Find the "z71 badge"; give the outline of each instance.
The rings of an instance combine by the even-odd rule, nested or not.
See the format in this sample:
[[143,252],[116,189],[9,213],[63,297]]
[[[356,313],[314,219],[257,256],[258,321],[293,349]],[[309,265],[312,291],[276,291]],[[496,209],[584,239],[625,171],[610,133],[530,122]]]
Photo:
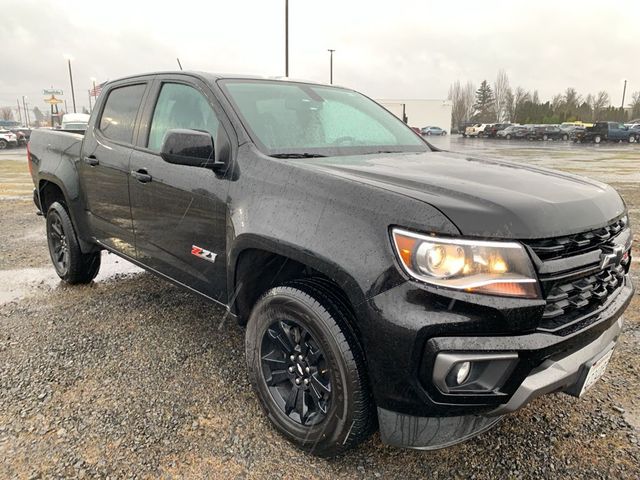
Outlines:
[[215,261],[217,254],[197,246],[193,245],[192,246],[191,254],[213,263]]

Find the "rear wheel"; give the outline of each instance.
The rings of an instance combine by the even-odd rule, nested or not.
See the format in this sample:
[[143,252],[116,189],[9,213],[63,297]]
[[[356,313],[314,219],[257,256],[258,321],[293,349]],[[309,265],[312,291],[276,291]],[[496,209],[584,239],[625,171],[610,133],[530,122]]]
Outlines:
[[508,134],[504,137],[508,140],[510,140],[512,138],[511,134]]
[[84,254],[81,250],[70,218],[64,206],[58,202],[54,202],[47,211],[46,224],[48,245],[51,259],[57,274],[61,279],[70,284],[89,283],[96,277],[100,267],[100,252],[95,252]]
[[602,139],[600,135],[596,135],[594,138],[594,143],[598,144],[601,143]]
[[0,139],[0,149],[4,149],[6,148],[8,144],[7,143],[4,139]]
[[562,136],[562,140],[564,141],[567,141],[569,138],[567,134],[565,134]]
[[246,349],[249,377],[263,409],[276,428],[299,448],[320,456],[333,456],[358,444],[367,438],[376,426],[362,354],[348,327],[349,310],[341,299],[320,279],[307,279],[292,282],[268,291],[256,304],[248,321],[246,337]]
[[549,138],[547,134],[544,134],[542,138],[544,140],[542,141],[547,141]]
[[636,139],[634,135],[630,135],[632,136],[629,136],[628,141],[629,143],[633,143],[637,140]]

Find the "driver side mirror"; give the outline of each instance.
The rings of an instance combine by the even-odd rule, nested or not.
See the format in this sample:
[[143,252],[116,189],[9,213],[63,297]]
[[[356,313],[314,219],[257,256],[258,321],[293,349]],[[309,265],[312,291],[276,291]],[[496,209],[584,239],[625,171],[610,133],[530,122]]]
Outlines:
[[215,158],[215,152],[213,139],[209,133],[197,130],[183,129],[170,129],[165,135],[160,154],[163,159],[169,163],[197,167],[210,168],[217,172],[226,169],[226,162],[217,162]]

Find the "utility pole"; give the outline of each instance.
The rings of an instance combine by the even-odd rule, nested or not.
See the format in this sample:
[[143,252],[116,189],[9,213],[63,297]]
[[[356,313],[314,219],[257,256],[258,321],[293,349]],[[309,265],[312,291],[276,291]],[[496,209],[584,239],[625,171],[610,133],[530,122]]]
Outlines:
[[328,50],[330,53],[330,84],[333,84],[333,54],[335,51],[335,49],[328,49]]
[[72,98],[73,109],[74,113],[77,113],[76,108],[75,96],[71,65],[71,61],[72,57],[69,55],[65,55],[66,60],[67,58],[68,67],[70,82]]
[[18,111],[20,119],[20,123],[21,125],[25,125],[23,118],[22,111],[22,110],[20,106],[20,102],[18,98],[17,97],[17,101]]
[[289,4],[288,0],[285,0],[285,77],[289,77]]
[[30,121],[28,112],[26,104],[26,97],[24,96],[22,96],[24,111],[25,112],[26,124],[27,128],[31,127],[30,126]]
[[88,92],[89,96],[88,94],[89,100],[89,113],[91,113],[92,109],[91,92],[91,90],[89,90]]
[[626,92],[627,80],[624,80],[623,92],[622,99],[622,103],[621,108],[624,109],[624,104]]

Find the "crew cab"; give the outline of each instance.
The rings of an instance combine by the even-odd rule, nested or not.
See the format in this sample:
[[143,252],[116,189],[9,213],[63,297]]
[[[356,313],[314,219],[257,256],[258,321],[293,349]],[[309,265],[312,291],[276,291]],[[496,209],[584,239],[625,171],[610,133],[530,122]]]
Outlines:
[[588,142],[592,142],[597,144],[603,141],[613,141],[617,142],[624,141],[631,143],[635,142],[637,137],[637,132],[618,122],[596,122],[592,127],[588,127],[583,131],[576,131],[573,140],[579,143]]
[[276,429],[301,448],[321,456],[332,456],[358,444],[379,428],[383,443],[422,449],[442,448],[475,436],[540,395],[558,391],[581,397],[603,374],[623,327],[623,313],[634,294],[629,273],[632,238],[625,203],[613,188],[597,181],[533,166],[438,150],[375,102],[351,89],[296,81],[188,72],[162,72],[114,80],[105,86],[83,135],[74,131],[33,130],[28,153],[36,206],[44,214],[50,255],[57,275],[69,284],[90,283],[99,270],[103,249],[226,308],[246,330],[246,368],[260,405]]

